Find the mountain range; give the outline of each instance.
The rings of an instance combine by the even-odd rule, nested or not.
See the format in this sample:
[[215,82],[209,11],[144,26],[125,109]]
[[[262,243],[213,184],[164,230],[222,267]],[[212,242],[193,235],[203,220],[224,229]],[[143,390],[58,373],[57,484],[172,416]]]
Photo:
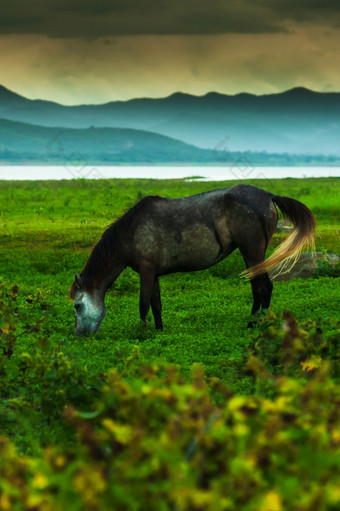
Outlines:
[[282,159],[285,154],[327,158],[332,155],[334,160],[340,156],[340,93],[317,93],[304,88],[297,88],[278,94],[258,96],[244,93],[232,96],[215,93],[199,96],[177,93],[166,98],[156,99],[145,98],[94,105],[64,106],[54,102],[28,99],[0,86],[0,161],[6,160],[5,154],[19,156],[21,140],[21,154],[29,153],[34,161],[34,152],[38,160],[49,155],[46,161],[56,156],[53,152],[45,150],[49,142],[62,133],[64,151],[88,152],[85,156],[99,161],[120,163],[135,162],[201,162],[222,163],[239,152],[264,153],[276,153]]
[[[213,151],[199,148],[165,136],[140,130],[121,128],[101,128],[93,127],[81,129],[71,128],[53,128],[0,119],[0,163],[33,164],[40,163],[82,167],[88,164],[116,164],[146,164],[163,163],[184,164],[188,163],[197,164],[210,164],[216,162],[216,156]],[[220,158],[225,158],[228,153],[221,153]]]

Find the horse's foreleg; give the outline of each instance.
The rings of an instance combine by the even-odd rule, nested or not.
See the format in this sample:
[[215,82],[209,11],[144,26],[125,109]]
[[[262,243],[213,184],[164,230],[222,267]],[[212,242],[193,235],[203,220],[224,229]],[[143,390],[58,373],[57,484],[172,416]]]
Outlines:
[[154,283],[153,292],[151,298],[151,306],[154,317],[156,329],[161,330],[163,330],[163,327],[161,313],[161,308],[162,310],[160,291],[159,280],[157,276],[154,279]]
[[153,271],[149,269],[144,269],[140,271],[140,299],[139,304],[140,318],[144,324],[149,310],[150,309],[151,299],[154,289],[154,280],[155,276]]

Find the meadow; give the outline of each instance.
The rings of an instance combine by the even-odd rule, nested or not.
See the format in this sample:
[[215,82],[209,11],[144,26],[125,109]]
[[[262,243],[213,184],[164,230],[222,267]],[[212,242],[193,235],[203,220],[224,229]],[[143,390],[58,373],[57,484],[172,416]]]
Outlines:
[[[150,360],[159,357],[179,365],[185,373],[193,362],[202,362],[208,375],[217,376],[238,388],[243,388],[243,382],[237,381],[224,364],[232,357],[240,355],[249,341],[251,334],[245,327],[249,318],[252,301],[250,285],[238,275],[244,268],[244,262],[238,251],[216,266],[201,272],[171,275],[161,278],[164,322],[164,333],[155,333],[150,314],[147,332],[139,328],[138,302],[139,282],[138,275],[131,270],[126,270],[107,294],[107,315],[98,334],[90,339],[80,339],[73,335],[74,318],[72,302],[67,297],[74,273],[81,270],[93,246],[107,226],[142,197],[149,194],[176,197],[234,184],[236,182],[214,183],[156,180],[138,180],[81,181],[1,183],[0,273],[6,281],[19,287],[19,303],[34,315],[39,313],[42,303],[46,317],[42,331],[54,343],[63,343],[65,353],[82,355],[88,363],[103,369],[119,365],[122,358],[129,353],[135,344],[140,344],[142,353]],[[314,212],[317,221],[316,246],[317,251],[339,252],[339,179],[293,180],[266,180],[265,188],[276,193],[294,197],[303,202]],[[278,314],[283,310],[291,310],[300,319],[327,317],[338,313],[333,279],[327,277],[323,279],[275,283],[272,304],[274,312]],[[273,249],[285,235],[275,235],[271,248]],[[32,304],[25,301],[32,296]]]
[[[340,289],[336,271],[326,267],[320,267],[314,278],[275,282],[270,315],[265,323],[252,330],[246,328],[252,303],[250,284],[239,276],[245,264],[238,250],[218,265],[203,271],[161,277],[164,331],[156,333],[150,313],[146,330],[139,325],[138,304],[139,281],[137,274],[127,268],[106,296],[107,315],[98,334],[84,338],[75,337],[73,304],[67,295],[75,273],[81,270],[92,247],[107,226],[145,195],[154,194],[169,197],[178,197],[236,184],[232,181],[220,183],[177,180],[120,180],[0,182],[0,268],[2,299],[0,376],[1,380],[0,435],[4,433],[3,447],[4,469],[11,485],[10,462],[15,454],[7,444],[8,438],[23,455],[35,456],[36,464],[43,463],[44,483],[34,485],[34,471],[25,457],[25,470],[31,471],[25,484],[32,484],[25,495],[16,496],[0,484],[0,509],[11,509],[5,505],[8,501],[13,509],[55,509],[51,482],[58,470],[72,481],[72,491],[81,496],[73,509],[111,509],[106,500],[106,482],[99,464],[99,492],[84,498],[88,473],[77,466],[71,476],[65,475],[66,450],[77,444],[69,424],[77,430],[77,440],[86,445],[92,455],[89,466],[97,460],[84,427],[78,423],[70,406],[84,408],[80,420],[97,419],[92,413],[101,391],[101,413],[107,413],[106,421],[118,421],[119,412],[112,413],[108,384],[118,404],[125,393],[132,396],[127,414],[133,415],[133,399],[136,412],[145,418],[146,410],[137,408],[138,396],[164,398],[174,380],[180,389],[175,402],[190,396],[186,386],[193,382],[192,395],[202,391],[194,408],[201,426],[208,419],[196,405],[213,389],[210,406],[220,406],[232,395],[242,397],[244,406],[251,406],[247,399],[279,393],[280,385],[274,390],[254,382],[254,373],[261,373],[259,366],[249,366],[249,360],[259,353],[274,375],[280,368],[287,377],[286,359],[280,364],[281,351],[269,361],[269,354],[275,352],[276,340],[284,337],[282,311],[290,311],[301,327],[313,337],[320,329],[325,347],[339,332]],[[275,193],[293,197],[305,203],[313,212],[317,222],[316,251],[340,253],[340,178],[245,181]],[[288,490],[282,488],[270,499],[270,485],[263,474],[264,486],[259,485],[246,507],[240,507],[242,499],[228,502],[224,499],[218,508],[202,492],[208,489],[196,480],[197,499],[193,501],[181,493],[158,509],[245,509],[279,509]],[[129,504],[129,489],[122,490],[116,494],[118,509],[154,509],[151,497],[142,497],[138,491]],[[101,419],[100,428],[119,437],[123,446],[130,445],[130,433],[122,429],[117,432],[112,424]],[[312,356],[311,372],[321,367],[322,352],[314,352],[314,344],[297,365],[300,372],[303,363]],[[63,459],[59,468],[47,456],[58,445]],[[268,250],[267,255],[282,241],[286,234],[276,232]],[[149,429],[154,432],[164,420],[157,415]],[[61,480],[56,484],[66,500],[69,491]],[[134,384],[135,373],[149,390]],[[83,474],[80,482],[74,483],[78,469]],[[259,507],[259,500],[268,498],[268,506]],[[39,501],[41,507],[34,507],[33,493]],[[146,476],[129,474],[130,481]],[[295,338],[302,340],[309,336],[296,333]],[[30,508],[27,503],[28,493],[33,503]],[[156,487],[160,494],[169,490]],[[154,402],[148,413],[154,413]],[[261,342],[268,350],[261,350]]]

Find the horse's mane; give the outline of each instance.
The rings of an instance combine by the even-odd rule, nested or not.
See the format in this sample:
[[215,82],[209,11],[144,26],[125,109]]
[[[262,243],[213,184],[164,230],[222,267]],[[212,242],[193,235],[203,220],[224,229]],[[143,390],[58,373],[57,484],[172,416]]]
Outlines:
[[[92,289],[95,285],[98,276],[110,272],[110,261],[111,257],[120,253],[122,249],[122,242],[133,225],[136,218],[137,218],[154,202],[163,199],[159,196],[148,196],[142,199],[129,209],[120,217],[106,228],[100,239],[92,249],[91,253],[81,273],[82,286],[86,289]],[[77,288],[76,282],[74,281],[69,292],[69,296],[74,299]]]

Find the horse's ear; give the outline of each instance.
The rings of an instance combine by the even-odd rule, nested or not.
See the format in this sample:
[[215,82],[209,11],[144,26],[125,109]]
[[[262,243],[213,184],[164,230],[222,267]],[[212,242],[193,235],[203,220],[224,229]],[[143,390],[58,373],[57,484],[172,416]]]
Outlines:
[[82,280],[81,276],[77,273],[75,273],[75,283],[78,289],[81,289],[82,285]]

